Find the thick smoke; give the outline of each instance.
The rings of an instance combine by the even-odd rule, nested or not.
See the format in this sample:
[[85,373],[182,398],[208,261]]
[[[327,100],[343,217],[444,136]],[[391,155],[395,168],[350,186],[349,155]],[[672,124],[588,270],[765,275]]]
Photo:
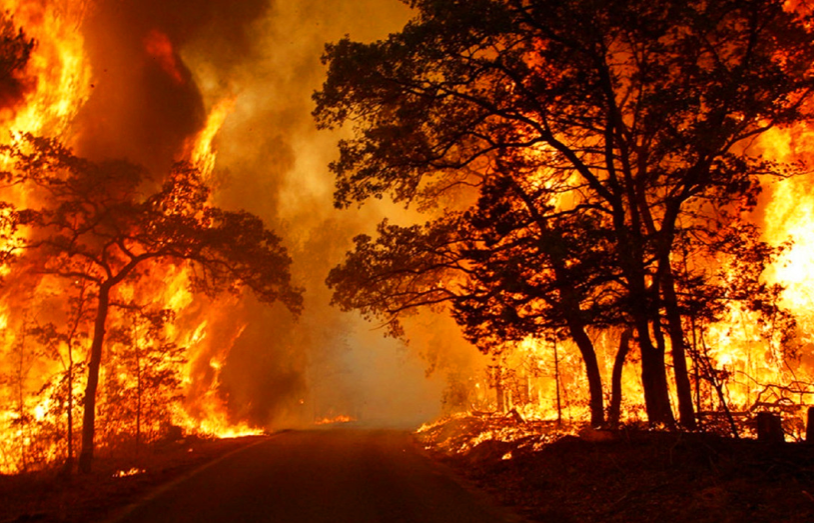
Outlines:
[[399,0],[311,0],[292,2],[209,0],[106,0],[98,3],[84,26],[96,82],[93,94],[79,117],[79,152],[94,158],[125,157],[160,173],[179,157],[184,141],[200,129],[211,106],[225,99],[234,100],[233,108],[218,137],[216,171],[218,205],[233,209],[245,209],[262,217],[269,226],[284,237],[294,259],[294,277],[306,290],[306,311],[297,322],[281,307],[265,307],[249,299],[234,315],[247,325],[230,352],[221,375],[221,390],[235,419],[275,428],[342,414],[379,422],[415,422],[437,415],[443,379],[425,380],[426,363],[417,356],[430,354],[431,365],[438,363],[439,346],[465,346],[454,328],[444,327],[443,342],[419,331],[408,349],[354,316],[329,307],[330,293],[323,283],[329,269],[340,261],[355,234],[370,232],[382,216],[384,206],[370,205],[358,211],[335,211],[332,206],[332,178],[326,166],[336,153],[336,134],[317,132],[311,118],[311,93],[320,87],[325,71],[319,60],[325,43],[349,34],[356,40],[371,41],[401,28],[411,13]]

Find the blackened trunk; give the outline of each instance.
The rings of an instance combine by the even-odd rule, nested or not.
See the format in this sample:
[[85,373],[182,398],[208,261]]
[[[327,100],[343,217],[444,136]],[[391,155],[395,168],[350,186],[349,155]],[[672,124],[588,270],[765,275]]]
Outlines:
[[92,466],[94,447],[96,394],[98,385],[103,343],[105,336],[105,325],[109,307],[110,291],[111,286],[107,284],[100,285],[91,351],[91,355],[88,367],[88,376],[85,394],[82,433],[82,446],[79,458],[79,470],[84,473],[90,473]]
[[586,370],[589,387],[591,419],[591,426],[596,427],[604,425],[604,406],[601,376],[596,355],[593,344],[582,326],[578,325],[571,325],[570,333],[577,346],[580,351]]
[[615,427],[619,425],[621,413],[622,389],[622,381],[623,369],[625,361],[630,349],[630,340],[632,336],[632,329],[628,327],[622,332],[619,344],[619,348],[616,355],[612,372],[611,385],[611,398],[608,417],[608,423],[611,427]]
[[67,406],[68,410],[67,415],[67,427],[68,459],[67,464],[68,468],[72,468],[74,456],[73,443],[73,437],[74,433],[73,428],[73,358],[71,346],[71,342],[68,345],[68,357],[69,361],[67,383],[68,388],[67,397]]
[[141,440],[141,429],[142,407],[142,398],[143,394],[142,379],[141,360],[137,340],[133,340],[136,355],[137,375],[137,395],[136,418],[136,436],[135,440],[136,456],[139,455]]
[[554,353],[555,375],[556,396],[557,410],[557,426],[560,427],[562,423],[562,412],[561,389],[561,384],[559,368],[559,363],[558,346],[555,340],[554,347]]
[[663,425],[671,428],[675,426],[675,421],[670,404],[665,362],[665,353],[653,345],[649,330],[649,323],[646,319],[638,318],[636,323],[642,362],[642,382],[645,399],[645,404],[649,422],[654,425]]
[[668,263],[663,272],[662,281],[663,301],[665,308],[670,338],[680,421],[683,427],[690,430],[695,430],[697,426],[693,405],[692,390],[687,366],[685,342],[680,312],[675,291],[674,279]]
[[617,231],[622,233],[619,252],[628,285],[628,296],[633,323],[636,331],[641,355],[641,369],[642,383],[648,420],[653,425],[662,425],[672,428],[675,422],[670,405],[669,392],[666,373],[664,351],[654,346],[649,326],[653,324],[655,333],[660,328],[658,298],[647,284],[647,272],[642,264],[643,254],[640,243],[627,238],[624,221],[617,218]]
[[499,365],[495,367],[495,385],[496,393],[497,409],[498,413],[505,413],[506,409],[505,402],[505,391],[503,381],[503,377],[502,366]]

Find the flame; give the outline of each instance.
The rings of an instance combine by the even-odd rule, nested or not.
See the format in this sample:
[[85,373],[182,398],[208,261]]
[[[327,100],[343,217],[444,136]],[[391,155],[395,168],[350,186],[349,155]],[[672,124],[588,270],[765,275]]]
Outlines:
[[[73,119],[89,97],[91,92],[92,71],[84,46],[84,39],[79,29],[87,10],[87,3],[67,0],[58,0],[46,2],[34,2],[23,0],[12,0],[5,5],[11,14],[15,25],[24,27],[28,37],[37,41],[25,74],[33,80],[35,87],[26,93],[24,102],[16,107],[13,117],[9,120],[3,117],[3,125],[16,133],[25,132],[40,135],[44,134],[65,138]],[[0,140],[8,140],[7,136],[1,136]]]
[[[750,435],[752,430],[746,421],[760,411],[783,412],[787,439],[800,439],[804,436],[806,409],[814,404],[814,254],[814,171],[800,176],[764,179],[766,190],[757,216],[765,241],[775,246],[791,244],[764,274],[765,283],[784,286],[780,305],[792,312],[798,324],[799,355],[785,345],[784,332],[770,322],[760,321],[756,314],[731,305],[721,320],[696,333],[697,339],[689,340],[709,363],[709,369],[699,369],[696,361],[689,362],[696,409],[707,426],[724,423],[726,407],[743,435]],[[419,434],[449,434],[438,426],[489,414],[496,417],[492,425],[467,427],[462,438],[453,442],[433,442],[432,448],[440,446],[452,452],[467,452],[485,441],[514,441],[540,433],[536,421],[549,422],[562,418],[566,424],[588,420],[588,394],[581,360],[575,347],[568,341],[559,342],[559,377],[556,372],[552,342],[530,337],[516,344],[509,344],[484,377],[464,383],[466,401],[450,406],[452,416],[419,428]],[[775,128],[765,134],[753,147],[767,159],[782,162],[804,162],[809,166],[814,165],[814,126],[802,123],[788,128]],[[622,422],[634,424],[643,420],[643,394],[637,365],[628,360],[623,369],[623,399]],[[610,391],[610,376],[618,344],[618,333],[591,332],[597,352],[605,390]],[[524,421],[510,420],[497,409],[502,402],[505,413],[513,411]],[[531,184],[548,182],[531,178]],[[716,391],[711,379],[715,380],[721,391]],[[561,404],[557,406],[558,388]]]
[[[131,338],[127,341],[108,341],[101,377],[102,388],[112,387],[110,394],[103,392],[99,402],[97,432],[101,446],[112,444],[122,432],[136,432],[135,416],[123,416],[114,412],[115,395],[140,394],[144,406],[138,429],[143,442],[158,439],[175,425],[184,433],[226,438],[262,434],[263,430],[230,417],[226,398],[219,392],[220,375],[232,346],[246,327],[240,319],[240,297],[226,297],[216,305],[189,292],[191,269],[186,265],[150,265],[154,284],[137,287],[122,285],[118,296],[172,312],[173,318],[157,333],[151,333],[124,313],[111,313],[107,329],[124,328]],[[12,473],[46,466],[66,456],[68,397],[72,398],[74,454],[78,451],[78,435],[81,428],[81,397],[85,386],[83,367],[88,351],[88,337],[41,347],[28,330],[35,314],[41,322],[66,322],[66,313],[56,311],[56,296],[72,294],[65,282],[43,277],[26,296],[15,297],[12,291],[0,303],[0,359],[4,364],[0,384],[0,473]],[[13,133],[0,137],[0,143],[9,144],[25,133],[56,138],[70,146],[79,137],[72,132],[73,121],[93,92],[93,75],[81,28],[90,3],[76,0],[12,0],[5,4],[16,25],[37,42],[24,72],[27,90],[15,106],[0,112],[0,122]],[[207,178],[215,168],[217,154],[214,140],[234,106],[235,98],[226,98],[213,105],[204,126],[177,155],[190,162]],[[167,35],[154,29],[143,38],[144,49],[176,84],[185,82],[180,56]],[[177,395],[143,389],[138,373],[158,371],[170,385],[177,375]],[[13,187],[3,189],[2,199],[22,208],[29,205],[36,196]],[[144,471],[132,469],[115,477],[123,477]],[[158,362],[148,359],[160,353],[166,357]],[[11,274],[6,266],[0,275]]]
[[325,425],[342,424],[357,421],[356,419],[350,416],[344,415],[339,415],[331,417],[324,417],[314,422],[315,425]]
[[229,97],[221,100],[215,104],[210,112],[205,125],[188,147],[189,151],[188,155],[191,162],[198,167],[205,179],[209,177],[214,169],[216,158],[213,143],[217,135],[224,123],[226,119],[233,110],[235,106],[236,98]]
[[127,470],[120,470],[116,472],[111,476],[114,478],[121,478],[133,476],[142,474],[146,473],[147,470],[134,467]]

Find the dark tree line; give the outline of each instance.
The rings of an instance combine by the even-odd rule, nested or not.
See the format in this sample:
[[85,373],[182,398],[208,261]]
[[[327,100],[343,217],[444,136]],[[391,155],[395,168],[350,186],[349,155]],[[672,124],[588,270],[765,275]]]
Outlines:
[[[336,175],[335,203],[339,208],[384,196],[426,210],[433,217],[423,226],[401,227],[382,222],[377,237],[359,236],[346,260],[329,274],[335,303],[388,323],[393,334],[402,334],[399,317],[419,307],[447,304],[468,338],[488,353],[507,341],[552,334],[572,339],[583,358],[591,396],[591,422],[597,426],[604,421],[602,386],[591,331],[630,328],[641,358],[641,376],[649,422],[673,427],[667,362],[671,360],[681,426],[696,428],[687,358],[694,320],[712,322],[730,301],[767,318],[783,316],[776,306],[779,289],[761,282],[761,270],[778,252],[764,243],[746,217],[757,203],[762,175],[794,175],[799,166],[779,165],[751,152],[750,144],[769,128],[811,120],[814,50],[811,17],[801,9],[789,11],[780,0],[650,1],[550,0],[410,0],[416,14],[401,32],[367,45],[347,38],[326,47],[327,80],[316,96],[315,118],[323,129],[351,124],[355,136],[340,143],[340,158],[330,166]],[[735,259],[737,277],[721,277],[720,267]]]

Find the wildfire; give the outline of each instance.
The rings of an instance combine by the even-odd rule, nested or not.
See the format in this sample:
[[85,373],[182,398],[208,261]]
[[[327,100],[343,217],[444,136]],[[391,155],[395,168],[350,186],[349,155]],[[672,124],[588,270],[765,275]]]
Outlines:
[[[188,290],[196,275],[187,265],[154,263],[146,269],[152,276],[152,285],[120,288],[108,328],[114,333],[101,374],[105,392],[99,408],[102,440],[112,448],[126,434],[138,445],[185,433],[227,438],[262,434],[264,430],[232,417],[220,386],[229,352],[246,328],[239,297],[229,297],[216,304]],[[693,349],[705,359],[707,380],[701,379],[699,364],[694,362],[696,409],[703,414],[718,414],[724,402],[736,417],[763,409],[783,410],[799,417],[803,408],[814,403],[814,361],[811,356],[814,328],[814,174],[777,181],[768,181],[758,217],[766,238],[776,245],[794,242],[767,272],[766,281],[783,285],[782,304],[791,310],[799,325],[800,359],[784,351],[782,333],[735,308],[692,340]],[[70,284],[31,274],[20,281],[3,265],[0,272],[8,284],[0,300],[0,354],[4,363],[0,381],[0,474],[36,469],[75,453],[86,367],[89,357],[88,292],[79,281]],[[428,437],[444,439],[444,423],[471,424],[470,438],[442,443],[455,452],[466,452],[488,441],[517,442],[536,448],[557,435],[575,433],[574,425],[588,414],[587,387],[579,354],[569,342],[529,338],[508,347],[476,376],[452,376],[445,404],[449,415],[442,423],[427,424],[418,431]],[[19,99],[0,109],[0,121],[9,132],[0,136],[0,144],[9,145],[29,134],[54,138],[69,146],[81,142],[73,121],[93,95],[95,78],[82,31],[90,0],[7,0],[5,5],[14,24],[35,41],[29,61],[17,79],[21,86]],[[205,123],[175,154],[177,160],[186,160],[210,180],[217,161],[216,138],[236,106],[237,97],[225,96],[209,107]],[[766,156],[782,161],[814,160],[814,130],[802,125],[792,129],[772,130],[757,145]],[[169,34],[153,28],[135,41],[178,87],[193,80]],[[636,360],[622,364],[623,422],[635,423],[641,416],[642,393]],[[604,382],[609,383],[619,342],[619,333],[594,332]],[[23,207],[38,197],[15,187],[4,187],[1,200]],[[315,425],[346,424],[357,420],[345,414],[316,419]],[[529,175],[530,189],[549,187],[557,181]],[[152,316],[134,314],[135,304],[145,304]],[[554,155],[543,146],[530,149],[529,155]],[[136,468],[116,472],[117,478],[145,472]],[[0,158],[5,169],[11,159]]]
[[[1,118],[5,127],[15,133],[28,133],[71,138],[66,135],[74,118],[89,97],[92,89],[92,72],[84,46],[83,36],[77,29],[83,21],[87,8],[87,3],[68,0],[58,0],[51,2],[33,2],[25,0],[12,0],[5,3],[16,25],[24,27],[27,35],[35,40],[36,44],[25,72],[29,89],[24,96],[24,102],[15,106],[11,119]],[[1,136],[0,141],[8,140],[9,136]]]
[[[192,271],[188,266],[155,263],[146,268],[155,284],[138,287],[123,285],[116,298],[125,306],[113,312],[106,325],[112,339],[105,349],[105,362],[100,372],[103,391],[98,410],[98,436],[103,448],[129,433],[141,445],[180,433],[232,437],[262,434],[263,430],[230,418],[225,399],[218,391],[223,363],[246,324],[240,318],[240,297],[227,297],[217,305],[188,291]],[[5,264],[0,269],[8,284],[0,301],[0,384],[0,474],[40,468],[78,452],[82,397],[89,351],[87,291],[78,280],[71,285],[53,278],[12,274]],[[29,60],[18,76],[23,87],[21,97],[0,111],[0,121],[8,132],[0,136],[0,144],[9,145],[27,135],[51,137],[71,147],[80,138],[72,127],[75,118],[93,94],[94,76],[81,28],[91,3],[80,0],[33,1],[11,0],[4,5],[16,33],[18,27],[34,42]],[[207,179],[215,168],[216,150],[213,142],[235,103],[230,97],[212,106],[204,126],[176,156],[189,162]],[[181,58],[167,34],[153,29],[143,39],[144,49],[177,85],[185,82]],[[0,200],[24,208],[38,197],[17,187],[4,187]],[[130,312],[128,303],[137,303],[154,316],[144,318]],[[116,478],[145,472],[140,468],[117,472]],[[11,159],[0,158],[5,170]]]

